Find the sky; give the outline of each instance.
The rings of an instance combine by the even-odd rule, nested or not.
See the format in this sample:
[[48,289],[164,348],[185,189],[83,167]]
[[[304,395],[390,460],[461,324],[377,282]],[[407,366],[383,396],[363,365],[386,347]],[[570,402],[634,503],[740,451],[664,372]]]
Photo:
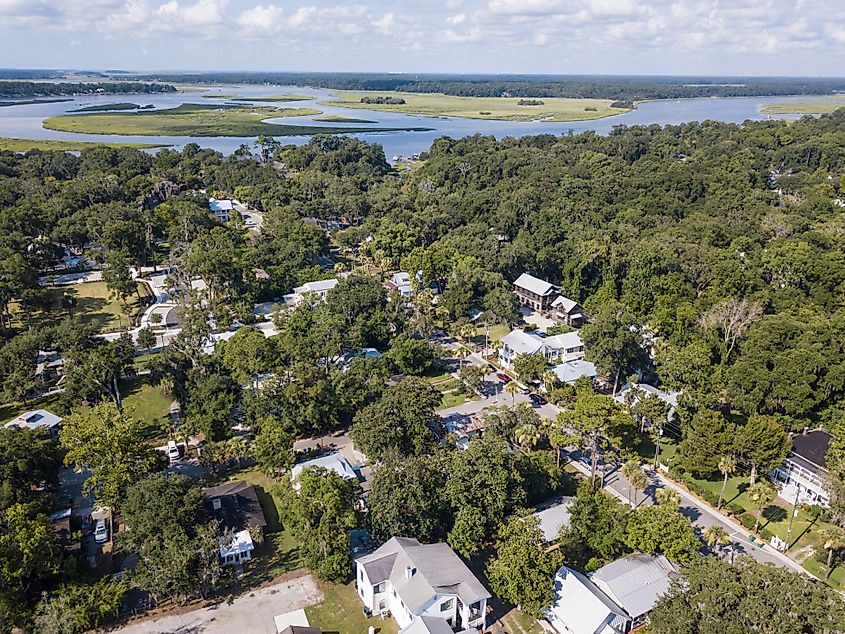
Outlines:
[[845,76],[845,0],[440,0],[167,0],[0,0],[0,67],[153,70],[205,70],[502,73],[746,75]]

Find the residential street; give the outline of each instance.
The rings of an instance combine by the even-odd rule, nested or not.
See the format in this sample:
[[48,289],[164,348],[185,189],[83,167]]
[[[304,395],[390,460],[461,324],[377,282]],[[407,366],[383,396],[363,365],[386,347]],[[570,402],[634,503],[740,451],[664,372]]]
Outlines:
[[208,607],[181,614],[168,615],[153,619],[144,619],[115,630],[123,634],[229,634],[236,632],[255,634],[276,634],[274,616],[321,602],[323,597],[314,579],[310,574],[262,588]]

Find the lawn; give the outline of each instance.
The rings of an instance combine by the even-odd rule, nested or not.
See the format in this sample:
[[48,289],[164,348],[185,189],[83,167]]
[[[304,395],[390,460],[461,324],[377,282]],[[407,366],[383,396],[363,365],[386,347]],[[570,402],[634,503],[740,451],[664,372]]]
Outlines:
[[[337,91],[335,95],[341,100],[324,101],[322,105],[327,105],[420,115],[516,121],[534,121],[539,120],[557,122],[592,120],[626,112],[627,108],[612,108],[610,100],[582,99],[542,98],[543,105],[519,105],[520,98],[495,97],[491,98],[453,96],[449,95],[388,92]],[[387,97],[405,99],[405,104],[373,104],[360,102],[363,97]]]
[[32,150],[51,151],[80,151],[91,148],[104,146],[114,148],[130,148],[143,149],[167,147],[161,144],[127,143],[108,143],[43,139],[2,138],[0,140],[0,151],[27,152]]
[[42,399],[28,401],[26,405],[19,402],[11,403],[7,403],[0,405],[0,424],[7,422],[25,412],[37,409],[44,409],[60,415],[65,414],[64,410],[60,405],[60,393],[52,396]]
[[326,633],[349,634],[361,634],[368,631],[368,627],[374,626],[376,634],[397,634],[398,627],[392,618],[366,618],[363,613],[362,604],[356,593],[354,582],[344,585],[321,582],[321,589],[324,595],[324,601],[318,605],[304,608],[311,627],[320,628]]
[[[95,324],[101,332],[110,332],[126,328],[130,321],[133,326],[145,309],[140,303],[138,295],[130,296],[125,307],[120,299],[110,297],[110,293],[104,282],[88,282],[58,287],[50,287],[46,289],[49,295],[49,308],[45,310],[31,309],[29,316],[33,324],[45,326],[54,325],[63,320],[69,313],[79,317],[83,322]],[[26,326],[25,316],[19,305],[13,303],[12,312],[19,325]],[[63,295],[73,298],[76,305],[69,309],[61,308]],[[139,296],[149,296],[149,288],[144,283],[137,283]]]
[[815,114],[829,114],[840,108],[845,108],[845,99],[834,97],[829,97],[818,101],[804,102],[794,101],[769,104],[763,105],[761,111],[764,114],[771,114],[775,115],[780,114],[806,114],[810,115]]
[[[501,340],[512,331],[506,324],[495,324],[490,326],[489,327],[489,341]],[[483,346],[485,334],[485,328],[483,325],[478,327],[475,342],[476,343]]]
[[169,423],[168,419],[172,398],[168,395],[163,387],[150,384],[148,375],[144,375],[125,380],[121,384],[124,408],[133,412],[134,416],[144,424],[144,437],[151,441],[163,441],[167,439],[169,430]]
[[265,119],[321,114],[318,110],[302,108],[276,108],[268,106],[201,104],[186,103],[172,109],[62,115],[46,119],[43,123],[44,128],[62,131],[95,134],[147,135],[170,136],[214,137],[219,136],[252,137],[264,134],[279,136],[395,130],[403,130],[407,128],[359,128],[327,127],[266,123]]

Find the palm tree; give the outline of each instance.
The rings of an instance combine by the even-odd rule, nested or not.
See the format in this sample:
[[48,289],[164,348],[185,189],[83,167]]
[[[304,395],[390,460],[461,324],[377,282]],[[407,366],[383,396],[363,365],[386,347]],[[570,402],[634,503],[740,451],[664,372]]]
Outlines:
[[845,531],[838,527],[833,526],[822,529],[818,532],[822,542],[822,546],[827,552],[827,576],[830,577],[834,551],[845,548]]
[[636,460],[632,459],[627,461],[623,466],[621,470],[622,475],[627,479],[630,485],[628,492],[628,503],[633,505],[631,498],[631,489],[632,487],[635,491],[646,486],[648,482],[647,478],[641,467],[640,463]]
[[723,483],[720,492],[717,508],[721,509],[725,491],[729,475],[735,471],[736,467],[736,463],[732,456],[727,455],[721,457],[718,464],[718,469],[723,475]]
[[519,387],[515,381],[509,381],[504,387],[504,391],[509,393],[512,397],[512,404],[515,405],[515,397],[517,393],[521,391]]
[[658,505],[668,507],[677,508],[680,506],[681,498],[680,494],[675,490],[667,488],[660,488],[656,491],[655,495]]
[[641,467],[633,472],[629,478],[629,482],[635,491],[634,500],[634,507],[636,508],[639,504],[637,497],[638,491],[645,489],[649,482],[648,477]]
[[732,543],[732,540],[726,529],[720,525],[707,526],[703,532],[704,540],[711,549],[721,549],[721,547]]
[[459,360],[459,371],[463,369],[463,360],[468,357],[472,353],[466,348],[461,346],[453,352],[453,356]]
[[514,432],[514,438],[519,446],[525,449],[529,449],[535,445],[539,441],[541,433],[540,429],[534,423],[525,423],[517,428]]
[[543,374],[542,380],[544,385],[548,394],[558,384],[559,380],[556,374],[553,371],[549,370]]
[[474,338],[477,332],[476,327],[471,324],[465,324],[459,329],[459,334],[463,339],[469,343],[469,345],[474,347]]
[[774,499],[776,493],[774,489],[768,482],[763,481],[759,481],[752,486],[747,491],[749,499],[757,512],[756,520],[754,528],[755,534],[758,530],[763,509]]

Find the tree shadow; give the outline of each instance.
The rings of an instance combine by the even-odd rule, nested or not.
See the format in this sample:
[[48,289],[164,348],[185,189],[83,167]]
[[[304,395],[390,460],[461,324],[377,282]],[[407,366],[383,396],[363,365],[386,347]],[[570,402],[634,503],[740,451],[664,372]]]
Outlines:
[[679,512],[693,522],[697,520],[701,517],[702,513],[698,508],[689,506],[679,506]]
[[762,510],[762,517],[768,521],[764,525],[764,527],[771,523],[785,520],[788,516],[787,510],[779,506],[771,505]]
[[723,501],[725,506],[733,502],[745,492],[749,487],[748,482],[743,482],[737,486],[737,494],[730,498]]

